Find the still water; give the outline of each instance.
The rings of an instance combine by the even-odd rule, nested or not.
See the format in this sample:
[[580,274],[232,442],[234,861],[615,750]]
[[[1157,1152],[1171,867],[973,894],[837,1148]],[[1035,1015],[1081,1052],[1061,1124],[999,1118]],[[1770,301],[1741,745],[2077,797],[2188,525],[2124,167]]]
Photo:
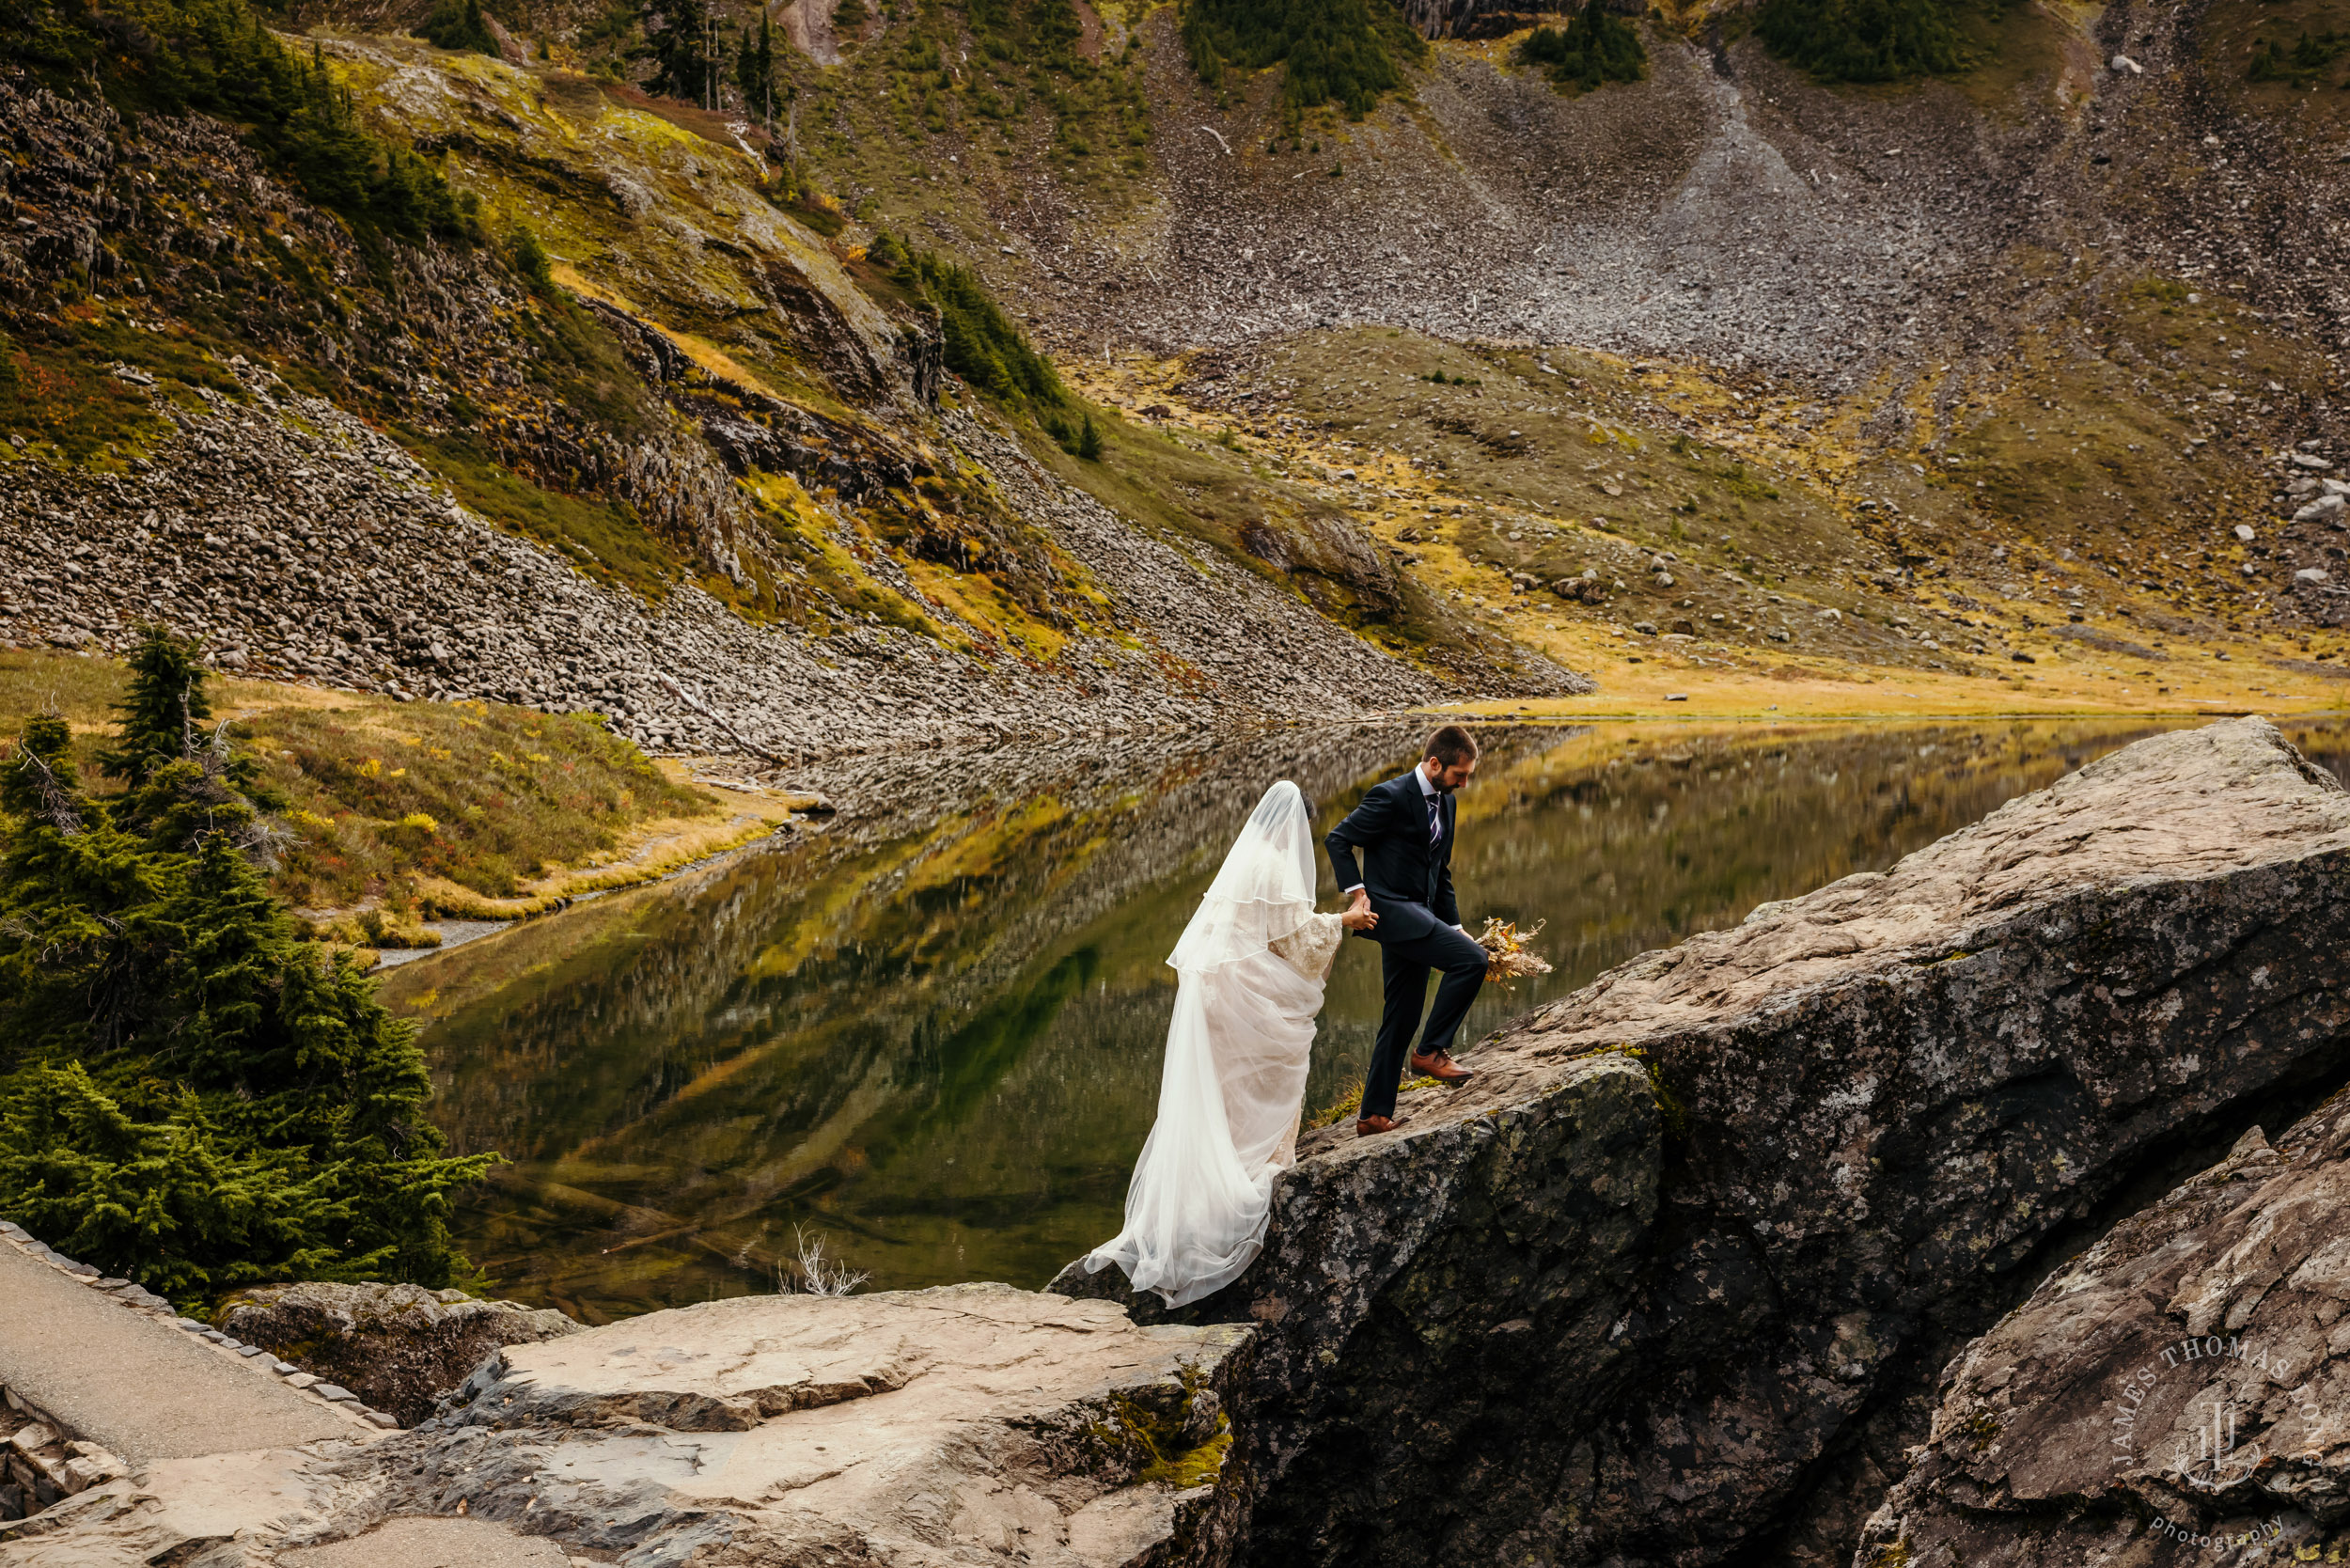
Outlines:
[[[1295,778],[1328,826],[1368,785],[1411,765],[1416,730],[1370,728],[1202,739],[1184,745],[939,756],[825,780],[843,815],[798,839],[650,888],[613,896],[393,971],[385,1000],[420,1023],[439,1090],[435,1114],[461,1151],[498,1149],[511,1161],[462,1209],[459,1233],[501,1293],[593,1320],[768,1289],[799,1231],[819,1235],[881,1290],[989,1278],[1033,1286],[1117,1229],[1123,1188],[1152,1116],[1173,977],[1163,962],[1253,801],[1274,778]],[[2154,728],[2144,721],[1930,725],[1490,729],[1480,775],[1462,795],[1455,876],[1465,920],[1547,921],[1535,945],[1557,972],[1480,999],[1469,1039],[1644,950],[1737,921],[1752,907],[1891,861]],[[1378,1020],[1378,962],[1371,944],[1350,941],[1332,975],[1308,1094],[1309,1112],[1357,1084]],[[2287,732],[2339,773],[2347,743],[2340,728],[2300,724]]]

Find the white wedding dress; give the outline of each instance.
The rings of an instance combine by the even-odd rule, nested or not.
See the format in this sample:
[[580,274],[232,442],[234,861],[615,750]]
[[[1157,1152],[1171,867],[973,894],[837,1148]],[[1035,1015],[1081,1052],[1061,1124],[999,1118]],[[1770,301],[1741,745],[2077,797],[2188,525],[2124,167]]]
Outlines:
[[1296,785],[1282,780],[1262,797],[1167,961],[1179,975],[1156,1117],[1129,1186],[1122,1231],[1085,1259],[1089,1273],[1118,1263],[1136,1291],[1155,1291],[1172,1307],[1201,1298],[1240,1276],[1261,1248],[1275,1176],[1293,1161],[1310,1049],[1328,972],[1344,934],[1339,916],[1315,914],[1311,823]]

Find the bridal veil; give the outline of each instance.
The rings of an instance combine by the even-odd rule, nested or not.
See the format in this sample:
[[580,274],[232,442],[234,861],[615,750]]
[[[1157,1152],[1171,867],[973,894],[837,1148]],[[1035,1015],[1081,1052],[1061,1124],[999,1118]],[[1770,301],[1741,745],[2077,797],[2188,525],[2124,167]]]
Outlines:
[[1118,1262],[1136,1291],[1154,1290],[1172,1307],[1203,1297],[1243,1273],[1260,1250],[1269,1215],[1271,1189],[1298,1115],[1324,986],[1272,949],[1314,918],[1314,868],[1310,817],[1299,788],[1285,779],[1262,796],[1167,961],[1179,976],[1156,1116],[1127,1193],[1123,1231],[1086,1259],[1089,1272]]

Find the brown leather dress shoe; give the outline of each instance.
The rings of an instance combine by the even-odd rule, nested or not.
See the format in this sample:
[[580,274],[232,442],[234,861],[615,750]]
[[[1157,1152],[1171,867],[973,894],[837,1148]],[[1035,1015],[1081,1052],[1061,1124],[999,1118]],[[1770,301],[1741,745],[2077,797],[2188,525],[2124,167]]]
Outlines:
[[1386,1133],[1406,1125],[1408,1118],[1392,1118],[1385,1116],[1372,1116],[1359,1119],[1355,1124],[1357,1137]]
[[1458,1065],[1443,1051],[1431,1054],[1414,1053],[1408,1060],[1413,1073],[1434,1077],[1447,1087],[1460,1087],[1472,1079],[1476,1074]]

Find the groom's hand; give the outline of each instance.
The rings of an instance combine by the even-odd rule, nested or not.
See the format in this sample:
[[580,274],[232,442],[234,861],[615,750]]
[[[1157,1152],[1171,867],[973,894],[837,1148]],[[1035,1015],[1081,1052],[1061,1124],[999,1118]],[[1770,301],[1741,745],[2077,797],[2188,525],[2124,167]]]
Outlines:
[[1350,930],[1367,930],[1376,925],[1377,916],[1372,912],[1367,888],[1357,887],[1353,893],[1350,904],[1341,920]]

